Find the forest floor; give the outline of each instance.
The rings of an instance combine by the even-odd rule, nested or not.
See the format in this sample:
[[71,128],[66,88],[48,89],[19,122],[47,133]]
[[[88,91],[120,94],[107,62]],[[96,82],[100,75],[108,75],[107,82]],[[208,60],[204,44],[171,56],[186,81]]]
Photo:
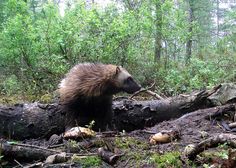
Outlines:
[[[43,164],[43,167],[156,167],[160,168],[191,167],[208,167],[213,164],[223,166],[227,161],[229,147],[225,144],[213,149],[206,150],[193,161],[187,160],[183,158],[183,152],[185,147],[190,144],[196,144],[210,137],[224,132],[218,121],[205,119],[205,117],[201,113],[197,112],[196,114],[190,115],[183,118],[169,121],[165,121],[155,125],[154,127],[147,128],[143,130],[136,130],[128,133],[124,132],[120,133],[107,133],[106,136],[97,136],[93,138],[80,140],[64,140],[59,143],[60,148],[56,145],[51,145],[53,140],[37,140],[33,139],[20,142],[25,144],[34,145],[47,148],[63,149],[63,151],[67,151],[71,153],[76,152],[84,157],[72,157],[72,160],[65,163],[49,164]],[[172,130],[170,129],[179,130],[179,138],[169,143],[151,145],[149,141],[150,136],[163,130]],[[32,161],[18,160],[8,161],[2,160],[2,167],[22,167],[22,165],[32,167],[37,167],[35,163],[40,161]],[[107,148],[114,153],[116,158],[111,164],[104,161],[97,154],[98,148],[103,147]],[[93,156],[86,155],[92,153],[96,154]]]
[[[110,131],[106,132],[99,132],[92,138],[79,138],[72,140],[63,138],[63,135],[54,135],[49,139],[31,139],[22,141],[4,140],[0,138],[0,144],[6,142],[10,144],[19,144],[23,147],[32,147],[32,150],[36,148],[43,150],[53,150],[66,153],[66,155],[71,156],[64,161],[57,160],[50,161],[30,159],[21,158],[19,153],[17,158],[3,156],[0,150],[0,167],[54,167],[116,167],[120,168],[129,167],[154,167],[163,168],[202,167],[206,168],[211,167],[221,167],[230,168],[236,167],[236,155],[232,156],[232,145],[225,143],[221,143],[213,147],[206,148],[203,152],[199,152],[196,158],[190,160],[186,155],[187,146],[195,146],[206,140],[219,135],[223,133],[227,133],[233,135],[233,132],[226,131],[223,123],[231,123],[235,110],[231,113],[222,113],[221,116],[209,118],[209,114],[203,109],[198,110],[187,114],[179,118],[158,123],[152,127],[148,127],[141,130],[137,130],[130,132],[121,131],[121,132]],[[179,136],[166,143],[150,143],[150,137],[158,132],[175,130]],[[14,101],[20,98],[11,98],[5,97],[0,103],[7,104],[17,103]],[[27,102],[24,98],[19,102]],[[215,107],[214,107],[215,111],[221,111]],[[138,98],[142,100],[146,98],[140,97]],[[46,96],[46,100],[51,99]],[[236,107],[234,103],[232,107]],[[234,140],[236,145],[236,137]],[[102,150],[106,152],[100,152]]]

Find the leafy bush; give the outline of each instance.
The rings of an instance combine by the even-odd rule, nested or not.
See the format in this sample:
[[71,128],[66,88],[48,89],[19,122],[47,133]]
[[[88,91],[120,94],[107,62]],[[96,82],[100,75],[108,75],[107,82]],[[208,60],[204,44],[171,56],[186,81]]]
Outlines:
[[19,81],[15,75],[12,75],[8,77],[0,84],[1,88],[1,93],[4,94],[8,95],[19,94],[22,87],[21,83]]
[[[1,93],[10,95],[17,94],[45,95],[52,92],[57,89],[57,85],[66,72],[74,65],[79,62],[96,62],[111,63],[124,66],[144,87],[149,86],[155,81],[156,83],[156,90],[170,96],[189,91],[206,87],[210,87],[221,82],[229,82],[236,81],[235,38],[235,34],[231,33],[224,38],[220,39],[217,44],[217,49],[212,45],[208,45],[200,49],[205,52],[198,53],[197,48],[193,46],[192,61],[187,65],[185,65],[185,45],[187,40],[191,34],[188,33],[188,25],[186,12],[184,6],[186,2],[181,2],[182,7],[176,8],[174,3],[170,0],[165,1],[162,5],[163,15],[162,31],[163,39],[162,57],[158,62],[154,62],[155,40],[156,23],[153,14],[152,4],[145,1],[141,3],[133,9],[120,8],[118,4],[113,4],[103,9],[96,6],[87,7],[84,1],[75,2],[71,7],[67,7],[63,17],[60,15],[58,6],[51,2],[44,2],[35,9],[23,0],[8,0],[5,4],[0,16],[2,21],[0,28],[0,85]],[[231,23],[235,16],[233,11],[228,17],[229,28],[234,29]],[[194,22],[192,35],[197,36],[195,29],[201,28]]]

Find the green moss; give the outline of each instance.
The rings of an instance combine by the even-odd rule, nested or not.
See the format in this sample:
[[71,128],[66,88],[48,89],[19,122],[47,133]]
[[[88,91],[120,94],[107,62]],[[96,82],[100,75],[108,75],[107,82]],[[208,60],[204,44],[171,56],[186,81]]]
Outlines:
[[168,152],[162,155],[158,154],[155,154],[151,155],[148,161],[149,164],[154,164],[159,168],[163,168],[175,166],[173,167],[178,168],[182,168],[182,166],[183,166],[181,161],[180,160],[180,153],[178,152]]
[[42,95],[35,95],[31,93],[25,93],[27,94],[23,94],[19,95],[21,94],[7,95],[1,95],[0,93],[0,104],[6,104],[11,105],[21,103],[31,102],[38,101],[42,103],[51,103],[53,100],[55,96],[52,92],[52,94],[46,93]]
[[53,94],[45,93],[47,94],[42,95],[40,98],[40,102],[43,103],[48,103],[52,102],[53,98]]
[[97,156],[93,156],[83,157],[74,155],[72,158],[72,161],[76,163],[78,163],[82,166],[81,167],[85,168],[90,167],[100,167],[102,163],[101,159]]
[[67,145],[69,146],[67,147],[74,148],[79,148],[79,144],[75,141],[73,140],[69,140]]
[[180,168],[184,167],[180,159],[180,152],[174,151],[176,152],[168,152],[162,155],[155,152],[155,154],[150,148],[150,146],[147,141],[142,141],[139,139],[131,137],[117,137],[115,140],[115,144],[117,148],[122,149],[124,150],[126,154],[120,159],[123,161],[129,160],[129,162],[127,166],[128,167],[142,167],[143,165],[152,167],[154,166],[158,168],[163,168],[170,167]]
[[222,159],[228,159],[228,150],[230,149],[225,149],[225,147],[223,148],[220,147],[216,148],[216,150],[208,151],[206,151],[202,153],[201,154],[200,156],[207,159],[207,160],[211,160],[216,157],[218,157]]
[[123,138],[117,137],[115,140],[115,145],[119,148],[123,149],[127,149],[131,147],[134,148],[143,149],[147,149],[149,146],[150,145],[146,142],[144,142],[140,140],[136,139],[132,137],[121,137]]
[[120,158],[120,160],[126,162],[128,159],[129,161],[127,167],[142,167],[143,163],[144,164],[149,152],[149,145],[146,141],[142,141],[139,139],[132,137],[116,137],[114,142],[116,147],[124,151],[125,151],[126,154]]

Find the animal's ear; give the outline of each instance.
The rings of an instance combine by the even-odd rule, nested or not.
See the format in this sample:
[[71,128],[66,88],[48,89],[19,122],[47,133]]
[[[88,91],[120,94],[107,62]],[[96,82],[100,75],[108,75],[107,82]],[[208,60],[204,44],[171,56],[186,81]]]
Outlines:
[[118,66],[116,68],[116,75],[120,73],[121,72],[121,68],[122,67]]

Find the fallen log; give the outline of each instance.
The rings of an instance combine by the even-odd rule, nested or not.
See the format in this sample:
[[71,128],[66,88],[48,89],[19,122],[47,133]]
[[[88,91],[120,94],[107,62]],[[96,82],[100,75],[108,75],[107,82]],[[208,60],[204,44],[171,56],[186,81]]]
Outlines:
[[57,104],[48,104],[32,103],[30,104],[17,104],[13,106],[0,106],[0,138],[2,137],[10,139],[15,139],[19,140],[31,138],[47,138],[54,134],[61,134],[64,130],[64,123],[65,113],[61,111]]
[[[202,91],[193,93],[189,95],[181,95],[174,97],[169,98],[162,100],[140,101],[125,100],[113,102],[113,107],[114,115],[113,122],[116,129],[121,130],[131,131],[137,129],[141,129],[147,126],[152,126],[157,123],[166,120],[179,117],[187,113],[200,109],[205,108],[210,106],[208,103],[207,98],[215,92],[221,87],[219,86],[209,91],[206,90]],[[19,104],[12,106],[0,106],[0,137],[17,139],[21,140],[31,138],[47,138],[54,134],[59,134],[64,132],[65,125],[64,123],[65,117],[65,113],[61,111],[60,105],[56,104],[48,104],[33,103],[29,104]]]
[[[205,140],[204,140],[196,145],[193,145],[190,147],[187,146],[184,152],[184,155],[191,160],[193,160],[195,159],[197,155],[206,150],[210,148],[216,147],[218,146],[226,143],[233,148],[235,148],[236,146],[236,135],[232,134],[227,134],[223,133],[212,137]],[[190,149],[187,149],[188,148]]]
[[163,121],[172,119],[177,118],[187,113],[192,112],[199,109],[207,108],[213,106],[208,102],[207,98],[218,90],[222,86],[220,85],[209,91],[204,90],[199,92],[193,93],[189,95],[180,95],[175,97],[167,98],[162,100],[142,101],[137,101],[125,100],[118,102],[114,102],[113,108],[114,114],[114,124],[118,130],[122,130],[131,131],[137,129],[142,129],[145,127],[149,127],[155,125],[155,124]]
[[62,150],[57,150],[49,149],[44,147],[32,145],[17,143],[16,142],[12,143],[0,140],[0,149],[1,153],[4,157],[4,159],[9,160],[9,161],[14,159],[14,161],[16,161],[15,159],[25,162],[28,161],[45,161],[45,164],[61,163],[71,159],[74,157],[81,158],[83,158],[91,156],[97,156],[97,153],[86,153],[82,154],[76,153],[67,153],[61,149]]
[[22,159],[30,161],[35,160],[44,160],[49,156],[51,155],[60,153],[60,151],[58,151],[41,147],[32,145],[22,144],[12,143],[4,142],[0,142],[0,148],[1,154],[2,154],[7,158],[13,158]]

